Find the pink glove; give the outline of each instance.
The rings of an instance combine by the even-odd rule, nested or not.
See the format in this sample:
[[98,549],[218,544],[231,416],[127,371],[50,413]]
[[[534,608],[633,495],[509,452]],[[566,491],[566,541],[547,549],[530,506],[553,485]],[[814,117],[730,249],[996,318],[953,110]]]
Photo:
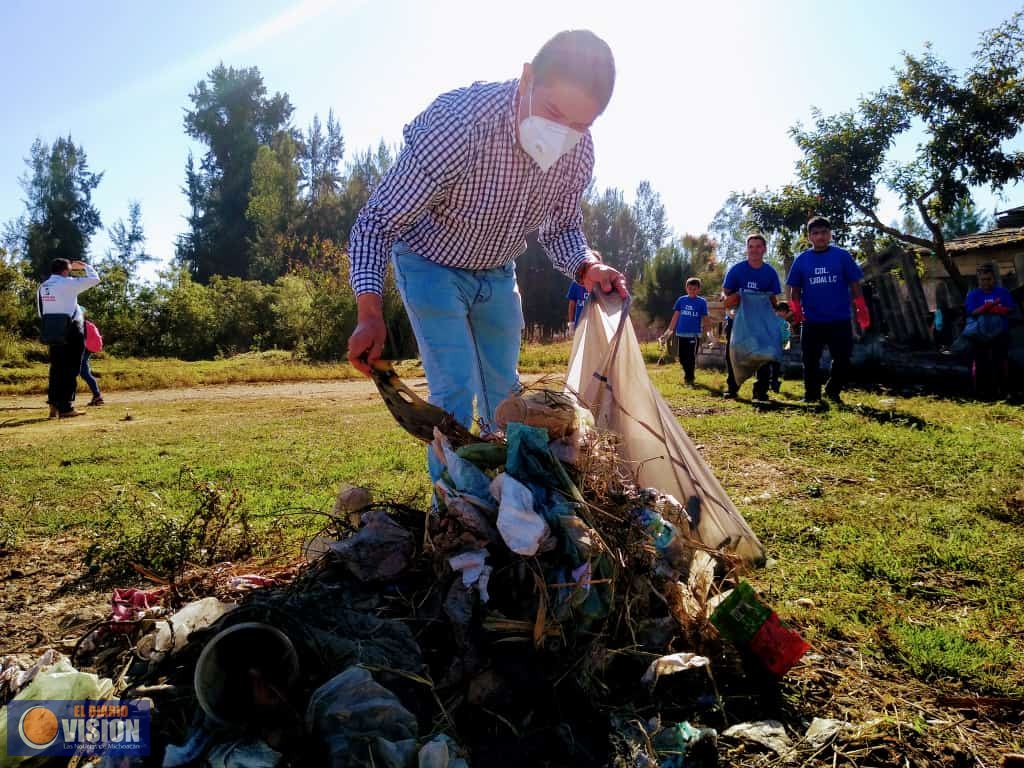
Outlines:
[[853,302],[855,311],[855,318],[862,331],[867,329],[871,323],[870,314],[865,300],[862,295],[855,298]]

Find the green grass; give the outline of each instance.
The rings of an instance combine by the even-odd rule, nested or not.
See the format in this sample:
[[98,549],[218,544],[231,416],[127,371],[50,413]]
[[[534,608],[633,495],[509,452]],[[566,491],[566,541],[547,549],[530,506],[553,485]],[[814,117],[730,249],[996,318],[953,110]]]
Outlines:
[[[760,411],[743,402],[714,402],[706,391],[680,388],[676,371],[667,367],[653,372],[653,378],[680,413],[684,428],[705,448],[704,453],[743,514],[768,547],[773,563],[752,580],[769,593],[780,613],[802,626],[810,641],[825,637],[860,641],[868,652],[894,660],[921,678],[959,680],[982,691],[1024,692],[1024,539],[1019,528],[1024,519],[1024,410],[1016,407],[918,397],[898,398],[859,392],[849,394],[847,407],[816,414],[796,402],[803,389],[797,382],[785,382],[779,408]],[[812,611],[795,606],[802,596],[815,602]],[[703,373],[702,378],[720,386],[721,377]],[[702,415],[687,418],[687,408]]]
[[[777,408],[757,411],[748,403],[721,400],[722,375],[699,371],[697,389],[682,388],[678,366],[651,367],[652,376],[738,506],[769,549],[770,565],[751,576],[783,617],[797,625],[813,645],[841,639],[926,681],[952,681],[978,692],[1024,694],[1024,409],[923,397],[901,398],[853,391],[845,408],[814,413],[798,403],[800,383],[786,382]],[[256,393],[239,399],[200,399],[132,404],[130,422],[115,405],[70,422],[36,421],[0,431],[0,536],[23,538],[68,531],[86,536],[127,488],[136,495],[143,510],[180,514],[194,503],[192,491],[179,480],[183,465],[193,467],[201,478],[241,491],[247,511],[265,521],[283,520],[293,541],[318,529],[316,517],[290,514],[308,508],[329,510],[339,481],[366,484],[381,497],[423,503],[429,490],[422,447],[396,426],[374,397],[260,397]],[[564,346],[524,352],[524,371],[564,366]],[[799,607],[798,598],[811,598],[814,607]]]
[[[202,385],[256,382],[296,381],[357,378],[361,375],[346,363],[315,363],[294,359],[288,351],[270,351],[257,353],[248,353],[222,359],[190,362],[167,358],[114,358],[101,353],[89,362],[103,392],[130,390],[170,388]],[[31,394],[46,393],[48,363],[35,361],[12,366],[0,366],[0,395]],[[79,390],[85,390],[84,384],[80,383]]]
[[[218,384],[360,379],[361,375],[345,362],[320,363],[294,358],[290,352],[276,350],[241,354],[228,358],[191,362],[168,358],[117,358],[102,354],[92,357],[91,368],[103,392],[156,389]],[[7,336],[0,336],[0,391],[0,395],[42,394],[46,392],[48,372],[45,347],[38,344],[13,340]],[[521,356],[521,372],[536,373],[564,369],[571,347],[570,341],[551,345],[525,344]],[[417,360],[401,362],[397,369],[404,376],[423,376]],[[649,363],[657,360],[657,345],[651,344],[644,347]],[[12,350],[9,356],[4,356],[5,344]]]

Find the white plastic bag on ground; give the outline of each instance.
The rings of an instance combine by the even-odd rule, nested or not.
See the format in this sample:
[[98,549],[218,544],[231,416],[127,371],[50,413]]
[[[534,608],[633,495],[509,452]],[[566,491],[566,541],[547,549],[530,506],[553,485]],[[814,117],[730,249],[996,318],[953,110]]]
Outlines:
[[597,428],[614,432],[620,437],[620,454],[641,487],[652,487],[677,498],[690,510],[700,501],[694,530],[704,545],[730,550],[749,563],[762,564],[765,558],[764,548],[732,502],[649,378],[638,341],[628,317],[628,305],[616,294],[604,295],[597,290],[588,304],[575,335],[567,378],[567,388],[577,393],[594,414]]

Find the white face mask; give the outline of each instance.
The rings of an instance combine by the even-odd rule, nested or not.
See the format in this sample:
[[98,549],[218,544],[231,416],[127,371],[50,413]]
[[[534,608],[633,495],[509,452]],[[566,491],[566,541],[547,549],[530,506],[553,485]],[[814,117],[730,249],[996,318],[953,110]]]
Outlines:
[[532,115],[532,97],[533,87],[532,82],[528,98],[528,116],[519,123],[520,144],[524,150],[537,164],[544,173],[562,156],[572,150],[582,137],[582,133],[566,126],[543,117]]

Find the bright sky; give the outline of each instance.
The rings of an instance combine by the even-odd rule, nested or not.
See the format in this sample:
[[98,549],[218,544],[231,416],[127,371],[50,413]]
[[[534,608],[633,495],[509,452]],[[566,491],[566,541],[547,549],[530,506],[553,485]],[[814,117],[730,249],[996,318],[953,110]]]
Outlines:
[[[7,0],[0,5],[0,71],[4,72],[5,119],[0,122],[0,222],[23,211],[19,181],[32,140],[69,134],[86,149],[92,169],[106,174],[94,197],[106,226],[127,215],[128,200],[140,200],[149,251],[165,261],[172,256],[175,236],[185,229],[184,166],[188,150],[204,151],[185,136],[181,121],[192,88],[218,63],[259,67],[269,91],[287,91],[295,108],[295,124],[305,127],[314,114],[335,110],[350,150],[399,140],[402,126],[441,92],[478,80],[511,79],[549,36],[563,28],[589,27],[611,43],[619,73],[611,105],[594,127],[598,185],[622,187],[630,198],[639,180],[648,179],[662,196],[676,233],[703,231],[730,191],[777,186],[792,180],[797,152],[786,131],[798,120],[808,120],[812,104],[830,113],[851,107],[858,96],[887,84],[902,49],[918,52],[930,40],[937,54],[957,68],[967,65],[981,31],[999,24],[1020,6],[1010,0],[841,0],[831,3],[794,0],[688,2],[529,0],[498,4],[487,0],[303,0],[293,3],[235,0],[152,3]],[[1024,202],[1020,185],[999,201],[986,193],[975,196],[985,210]],[[94,257],[109,247],[103,231],[92,242]]]

